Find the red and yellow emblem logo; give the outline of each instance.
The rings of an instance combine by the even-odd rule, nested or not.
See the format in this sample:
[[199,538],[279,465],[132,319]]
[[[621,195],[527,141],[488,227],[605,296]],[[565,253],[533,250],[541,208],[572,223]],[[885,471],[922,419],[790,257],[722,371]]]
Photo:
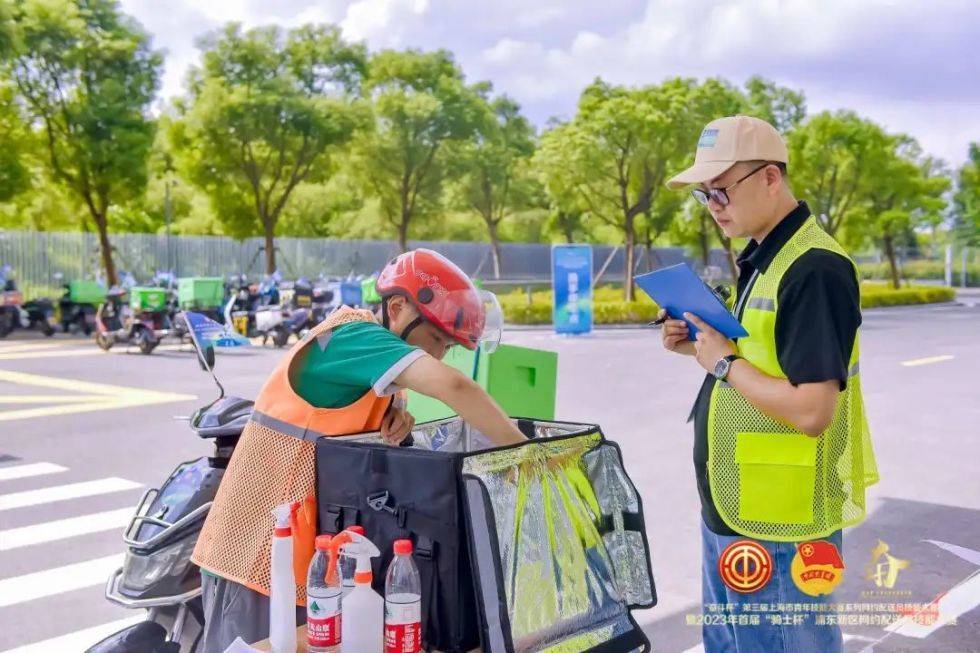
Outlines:
[[734,591],[741,593],[752,593],[764,587],[771,578],[773,566],[771,557],[768,551],[759,543],[751,540],[738,540],[727,546],[722,552],[719,558],[718,567],[719,575],[726,586]]
[[797,552],[792,561],[790,572],[795,585],[804,593],[811,596],[816,596],[830,594],[842,580],[844,564],[836,545],[832,542],[822,540],[801,543],[797,545]]

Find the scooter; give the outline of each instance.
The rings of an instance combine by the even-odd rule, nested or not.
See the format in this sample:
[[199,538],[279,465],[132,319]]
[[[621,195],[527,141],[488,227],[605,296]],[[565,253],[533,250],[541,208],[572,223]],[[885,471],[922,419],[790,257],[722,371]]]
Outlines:
[[254,337],[256,334],[254,313],[260,301],[257,284],[249,284],[245,275],[241,274],[230,277],[228,283],[228,298],[224,308],[224,323],[231,326],[236,332],[247,337]]
[[[93,291],[99,288],[94,283],[85,289],[90,295],[82,297],[73,297],[72,283],[65,283],[64,288],[64,293],[59,301],[60,318],[61,328],[64,333],[76,333],[80,332],[87,336],[91,335],[92,331],[96,329],[96,314],[98,302],[104,301],[105,291],[100,291],[101,299],[96,300],[96,295]],[[94,302],[84,301],[79,299],[90,299]]]
[[22,327],[29,329],[33,329],[37,328],[47,337],[52,337],[59,322],[56,316],[55,308],[53,302],[47,298],[39,298],[25,303],[22,307]]
[[[95,338],[97,345],[107,352],[116,343],[131,344],[135,343],[141,353],[149,355],[171,331],[172,326],[165,298],[160,302],[150,296],[160,291],[153,287],[135,287],[132,277],[127,275],[122,286],[113,287],[107,294],[106,300],[100,307],[96,314],[96,322],[97,332]],[[125,301],[126,296],[138,292],[139,298],[133,297],[128,305]]]
[[[277,272],[264,278],[258,289],[258,294],[260,299],[259,306],[255,309],[254,316],[256,334],[262,337],[262,344],[265,345],[270,339],[276,347],[285,347],[293,328],[292,324],[286,320],[279,290],[280,277]],[[304,324],[308,317],[303,315]]]
[[214,441],[213,454],[179,464],[160,487],[148,490],[141,499],[123,536],[127,551],[123,565],[111,574],[105,589],[106,600],[126,608],[147,610],[146,619],[113,634],[88,649],[87,653],[196,653],[204,624],[200,569],[189,560],[225,470],[240,436],[252,412],[253,401],[227,395],[214,373],[214,349],[206,346],[203,352],[195,346],[201,366],[211,373],[219,390],[219,398],[197,410],[190,419],[190,426],[199,437]]
[[13,329],[21,325],[22,320],[21,311],[21,305],[23,301],[23,295],[17,288],[15,282],[10,273],[10,266],[0,267],[0,338],[6,337]]

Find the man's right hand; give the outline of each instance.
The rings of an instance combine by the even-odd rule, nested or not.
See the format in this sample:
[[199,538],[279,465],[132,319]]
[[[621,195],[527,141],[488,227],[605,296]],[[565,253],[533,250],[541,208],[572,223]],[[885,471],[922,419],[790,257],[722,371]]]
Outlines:
[[[667,319],[662,325],[662,342],[665,349],[669,351],[685,355],[695,356],[695,346],[693,341],[688,340],[689,329],[685,320]],[[661,310],[658,316],[658,320],[663,318],[667,315],[665,310]]]

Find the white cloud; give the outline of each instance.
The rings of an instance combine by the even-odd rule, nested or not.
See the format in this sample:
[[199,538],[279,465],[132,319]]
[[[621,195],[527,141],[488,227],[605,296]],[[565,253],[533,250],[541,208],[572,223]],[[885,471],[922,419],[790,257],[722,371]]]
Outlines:
[[358,41],[368,41],[371,48],[399,46],[406,31],[415,19],[424,15],[429,9],[428,0],[359,0],[349,6],[341,24],[344,34],[350,39]]
[[372,50],[388,47],[447,48],[455,53],[469,80],[490,79],[497,90],[515,97],[539,125],[552,115],[568,117],[574,112],[580,90],[596,76],[626,84],[654,83],[670,76],[724,76],[738,83],[756,73],[805,92],[811,109],[850,107],[894,130],[906,131],[919,138],[927,150],[957,164],[965,158],[968,141],[980,138],[980,95],[974,52],[980,37],[980,10],[976,0],[548,0],[498,0],[492,4],[467,0],[290,0],[169,0],[123,0],[123,7],[153,33],[156,45],[168,51],[162,94],[168,98],[181,92],[186,69],[200,57],[193,43],[198,36],[234,19],[249,27],[271,22],[288,27],[308,22],[339,23],[348,39],[365,40]]

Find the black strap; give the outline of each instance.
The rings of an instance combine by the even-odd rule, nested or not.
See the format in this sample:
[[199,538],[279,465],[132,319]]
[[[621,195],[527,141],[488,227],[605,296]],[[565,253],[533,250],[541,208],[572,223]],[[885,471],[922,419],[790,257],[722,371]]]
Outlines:
[[636,626],[631,630],[612,639],[587,649],[588,653],[622,653],[625,651],[632,651],[639,648],[643,651],[649,651],[649,641],[643,633]]
[[[335,534],[340,532],[343,528],[343,508],[340,506],[327,504],[323,511],[323,518],[320,524],[320,530],[326,533]],[[325,505],[321,501],[321,506]]]
[[[417,534],[413,556],[419,571],[422,589],[421,606],[425,625],[424,633],[438,633],[442,631],[438,612],[439,598],[438,594],[437,551],[437,543],[430,538]],[[425,642],[430,647],[436,644],[444,647],[446,642],[429,642]]]
[[319,506],[323,507],[323,518],[319,525],[319,531],[324,533],[335,534],[340,532],[346,528],[359,522],[359,512],[357,508],[332,504],[328,504],[321,501]]
[[[634,531],[643,532],[644,528],[643,519],[641,513],[625,511],[621,513],[623,521],[623,529],[629,531]],[[613,515],[603,514],[597,527],[600,534],[604,535],[615,530],[615,521]]]
[[411,506],[398,505],[388,490],[379,490],[367,495],[366,500],[369,508],[379,513],[388,513],[395,519],[399,528],[431,538],[436,541],[451,542],[456,538],[457,530],[449,524],[430,517],[416,510]]
[[407,342],[408,337],[411,332],[415,329],[422,324],[426,322],[426,319],[420,315],[410,323],[405,328],[402,332],[399,337]]

